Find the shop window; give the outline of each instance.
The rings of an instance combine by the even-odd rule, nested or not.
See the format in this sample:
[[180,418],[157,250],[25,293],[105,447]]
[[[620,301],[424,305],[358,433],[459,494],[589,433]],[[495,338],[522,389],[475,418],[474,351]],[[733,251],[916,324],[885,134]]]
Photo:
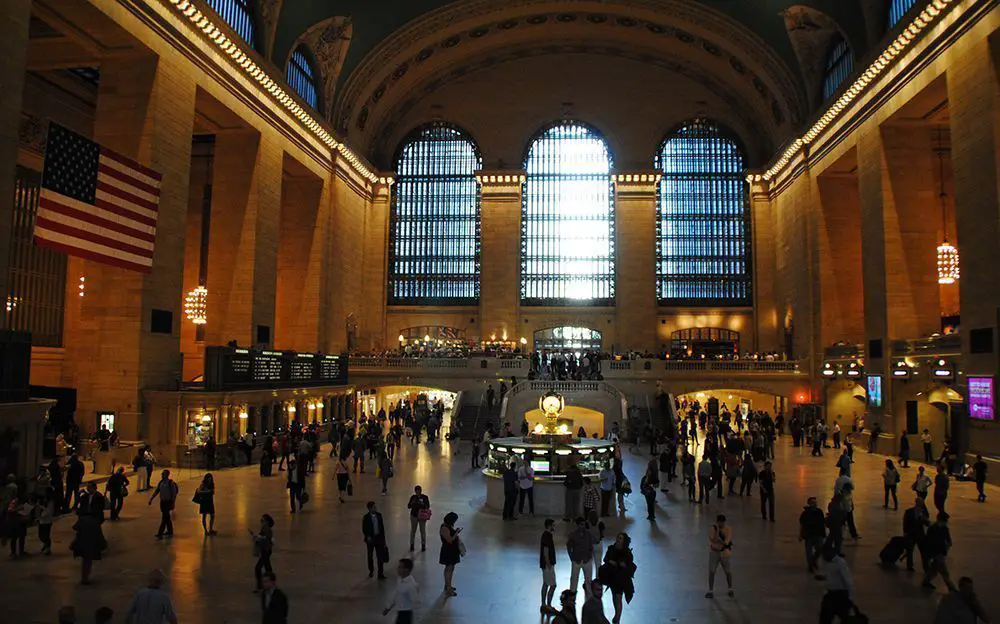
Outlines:
[[553,125],[541,132],[530,145],[525,162],[526,178],[523,191],[521,247],[521,300],[523,305],[615,305],[615,242],[614,201],[611,174],[613,160],[606,141],[595,130],[578,122],[564,121]]
[[657,200],[657,292],[659,303],[667,305],[752,305],[752,287],[749,195],[745,175],[745,157],[736,135],[717,124],[702,120],[695,120],[680,127],[664,140],[657,155],[655,166],[662,174]]
[[396,159],[390,231],[390,249],[388,301],[390,305],[470,305],[478,302],[480,263],[480,195],[475,173],[483,164],[475,143],[461,129],[443,124],[434,124],[419,129],[404,141]]

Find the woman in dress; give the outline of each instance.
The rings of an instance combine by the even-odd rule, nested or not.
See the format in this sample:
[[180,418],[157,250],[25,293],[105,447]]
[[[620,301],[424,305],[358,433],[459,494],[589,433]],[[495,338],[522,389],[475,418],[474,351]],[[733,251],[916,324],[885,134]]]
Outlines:
[[103,552],[107,547],[107,543],[104,537],[100,522],[96,516],[91,514],[85,514],[79,516],[73,528],[76,534],[71,546],[74,557],[82,559],[81,576],[81,584],[85,585],[89,584],[93,561],[101,559]]
[[346,502],[344,497],[347,492],[350,481],[350,471],[345,459],[344,453],[339,456],[337,467],[335,471],[338,485],[338,491],[339,501],[342,503]]
[[206,473],[201,483],[198,487],[195,494],[195,500],[199,505],[199,512],[201,516],[201,521],[205,535],[217,535],[214,529],[215,515],[214,497],[215,491],[214,476],[210,473]]
[[624,532],[618,534],[615,543],[609,546],[604,558],[604,564],[599,572],[601,582],[605,584],[612,593],[615,612],[612,622],[616,624],[620,622],[623,608],[622,601],[623,596],[629,604],[634,594],[633,577],[636,569],[632,551],[630,547],[630,537]]
[[458,517],[457,513],[449,512],[444,517],[439,533],[441,541],[441,547],[439,559],[439,563],[444,566],[444,591],[447,596],[454,596],[458,593],[452,584],[455,565],[459,563],[461,558],[460,539],[461,528],[454,528]]

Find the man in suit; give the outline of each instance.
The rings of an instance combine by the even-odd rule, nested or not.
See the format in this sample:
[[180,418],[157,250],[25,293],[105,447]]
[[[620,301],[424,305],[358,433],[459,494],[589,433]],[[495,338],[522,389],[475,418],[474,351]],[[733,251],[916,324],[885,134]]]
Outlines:
[[263,590],[261,594],[262,618],[262,624],[287,624],[289,608],[288,598],[284,592],[276,586],[276,575],[272,572],[265,572],[262,577]]
[[367,504],[368,513],[364,515],[362,522],[362,530],[367,550],[367,559],[369,574],[369,578],[374,576],[375,567],[373,563],[373,553],[377,561],[378,580],[386,579],[383,569],[384,562],[388,561],[388,552],[383,515],[377,511],[375,502],[370,500]]

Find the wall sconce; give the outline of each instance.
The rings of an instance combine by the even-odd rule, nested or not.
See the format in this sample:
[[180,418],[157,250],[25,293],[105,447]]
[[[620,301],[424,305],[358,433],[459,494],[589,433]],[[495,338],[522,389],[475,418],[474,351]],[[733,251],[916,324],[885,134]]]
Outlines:
[[84,297],[86,292],[86,280],[85,276],[80,276],[79,279],[78,289],[78,293],[79,297]]

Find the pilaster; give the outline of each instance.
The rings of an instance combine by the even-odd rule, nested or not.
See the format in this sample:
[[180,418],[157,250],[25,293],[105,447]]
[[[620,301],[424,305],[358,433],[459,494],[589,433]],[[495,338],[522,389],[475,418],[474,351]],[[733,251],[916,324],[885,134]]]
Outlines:
[[616,313],[617,335],[616,347],[620,350],[657,351],[656,231],[657,208],[656,200],[661,174],[657,172],[640,172],[618,173],[613,176],[615,188],[616,250]]
[[476,176],[481,188],[481,217],[480,254],[481,258],[480,295],[480,330],[485,338],[493,332],[500,336],[505,332],[514,339],[523,333],[518,329],[520,292],[520,255],[522,192],[525,175],[523,171],[479,171]]

